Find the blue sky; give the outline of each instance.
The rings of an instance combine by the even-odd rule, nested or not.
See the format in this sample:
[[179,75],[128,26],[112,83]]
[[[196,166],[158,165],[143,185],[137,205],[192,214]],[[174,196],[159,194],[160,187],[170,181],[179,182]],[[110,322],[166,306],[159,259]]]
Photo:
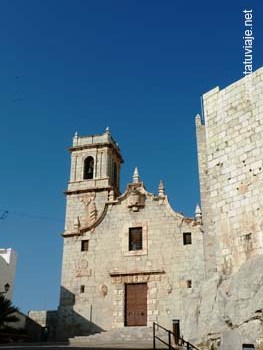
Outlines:
[[242,77],[244,21],[242,10],[253,8],[253,33],[255,37],[253,49],[253,60],[254,70],[262,65],[263,49],[263,4],[256,0],[222,1],[128,0],[44,0],[2,0],[0,15],[1,50],[0,61],[1,87],[0,101],[1,135],[1,184],[0,209],[9,211],[8,217],[1,222],[0,247],[14,247],[18,254],[14,301],[25,313],[31,309],[54,309],[58,306],[62,249],[62,239],[60,235],[64,227],[65,198],[63,192],[66,188],[69,175],[69,155],[66,150],[71,145],[74,132],[84,135],[102,133],[108,125],[113,136],[119,144],[125,161],[121,174],[122,191],[131,179],[134,167],[138,166],[141,177],[149,191],[156,193],[159,180],[163,179],[168,196],[175,210],[193,216],[195,205],[199,200],[199,193],[194,118],[201,110],[200,95],[218,85],[222,88]]

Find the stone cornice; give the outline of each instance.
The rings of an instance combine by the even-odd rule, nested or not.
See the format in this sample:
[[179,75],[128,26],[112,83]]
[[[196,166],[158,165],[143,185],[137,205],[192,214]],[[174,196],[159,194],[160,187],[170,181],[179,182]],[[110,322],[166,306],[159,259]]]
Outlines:
[[103,142],[105,143],[95,143],[91,144],[79,145],[68,148],[68,151],[71,153],[76,151],[80,151],[84,150],[97,148],[97,149],[101,148],[105,148],[105,147],[113,149],[118,158],[120,159],[121,163],[124,163],[124,161],[120,153],[120,152],[119,148],[115,145],[111,143],[107,142]]
[[83,189],[72,190],[68,190],[64,191],[64,194],[68,195],[71,194],[81,194],[91,192],[97,192],[108,191],[113,187],[111,186],[106,186],[104,187],[94,187]]
[[143,271],[125,272],[119,272],[113,271],[115,272],[109,272],[109,274],[111,277],[128,276],[145,275],[156,275],[163,274],[167,273],[163,270],[151,270],[149,271]]

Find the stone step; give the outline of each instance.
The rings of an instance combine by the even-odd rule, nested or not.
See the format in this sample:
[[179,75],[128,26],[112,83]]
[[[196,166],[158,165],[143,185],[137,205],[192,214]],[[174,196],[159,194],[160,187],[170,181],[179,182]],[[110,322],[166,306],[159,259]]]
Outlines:
[[[101,347],[130,348],[130,349],[135,348],[148,349],[153,347],[153,332],[152,327],[124,327],[126,328],[113,329],[105,332],[97,333],[92,335],[86,336],[79,336],[69,339],[70,345],[80,345]],[[156,332],[157,336],[166,342],[168,341],[167,333],[161,330]],[[156,344],[157,348],[168,348],[160,341],[156,339]]]

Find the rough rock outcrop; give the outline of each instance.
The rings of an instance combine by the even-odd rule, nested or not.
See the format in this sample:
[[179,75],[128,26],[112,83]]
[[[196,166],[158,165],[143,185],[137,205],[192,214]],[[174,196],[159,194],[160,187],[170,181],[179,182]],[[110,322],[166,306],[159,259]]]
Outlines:
[[237,272],[229,277],[217,276],[207,281],[203,286],[199,294],[192,293],[186,301],[187,309],[183,324],[184,334],[185,338],[192,340],[194,343],[207,346],[208,349],[215,350],[242,350],[242,344],[254,344],[256,349],[263,341],[263,256],[256,256],[244,263]]

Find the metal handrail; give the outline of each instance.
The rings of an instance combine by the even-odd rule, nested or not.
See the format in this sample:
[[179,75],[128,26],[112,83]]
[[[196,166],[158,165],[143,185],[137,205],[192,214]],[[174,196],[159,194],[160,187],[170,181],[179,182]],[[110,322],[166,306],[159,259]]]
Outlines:
[[201,349],[197,347],[191,343],[187,341],[185,341],[182,337],[178,338],[180,339],[180,345],[185,346],[186,344],[186,349],[189,350],[199,350]]
[[[170,344],[172,343],[171,338],[172,332],[169,330],[168,330],[160,325],[156,324],[158,323],[153,322],[153,349],[156,349],[156,339],[157,339],[163,343],[163,344],[167,345],[169,350],[171,350],[176,349]],[[159,338],[156,334],[156,327],[160,328],[164,330],[168,333],[168,343],[163,340],[164,339]]]
[[[169,350],[176,350],[176,349],[172,344],[172,335],[175,340],[175,334],[171,331],[162,326],[155,322],[153,322],[153,349],[155,350],[156,348],[156,339],[157,339],[167,346]],[[184,338],[179,336],[179,343],[174,345],[182,346],[186,346],[186,350],[200,350],[200,349],[191,343],[183,339]],[[156,328],[158,329],[160,328],[164,330],[168,335],[168,339],[166,340],[169,342],[166,342],[162,339],[156,335]]]

